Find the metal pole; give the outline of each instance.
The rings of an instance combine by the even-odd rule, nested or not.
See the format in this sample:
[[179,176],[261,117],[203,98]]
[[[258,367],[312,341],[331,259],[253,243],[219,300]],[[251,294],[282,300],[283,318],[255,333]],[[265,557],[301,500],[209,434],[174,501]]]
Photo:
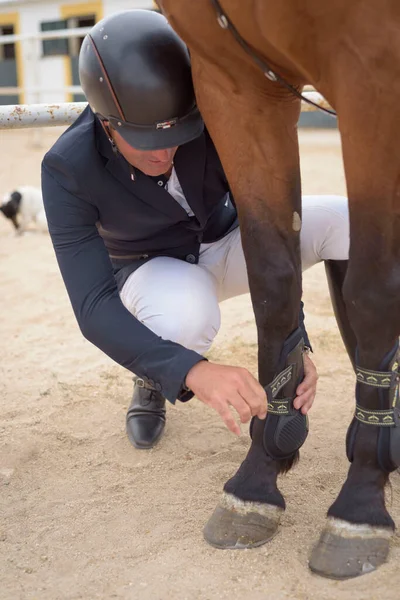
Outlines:
[[[37,45],[37,40],[33,38],[27,42],[30,47],[30,60],[32,61],[31,70],[32,75],[33,73],[34,85],[38,86],[40,80],[39,73],[39,59]],[[38,128],[34,128],[32,131],[32,145],[37,148],[41,147],[43,134],[42,130]],[[40,89],[39,89],[34,93],[33,98],[34,102],[38,104],[41,103],[42,99]]]
[[[13,129],[69,125],[75,121],[88,104],[85,102],[77,102],[73,103],[43,104],[21,105],[0,105],[0,129]],[[320,106],[330,108],[328,103],[318,92],[304,92],[305,96],[311,99]],[[316,111],[316,107],[307,104],[302,102],[302,112]]]
[[[326,99],[319,93],[315,91],[304,91],[303,94],[306,98],[316,103],[318,106],[332,110],[332,108]],[[301,106],[301,112],[309,112],[316,111],[317,108],[302,101]],[[332,115],[333,119],[335,117]]]
[[73,28],[62,30],[57,30],[45,32],[37,32],[29,34],[16,34],[1,36],[0,39],[0,45],[2,45],[31,39],[40,40],[58,39],[78,37],[85,35],[91,31],[92,27],[87,27],[85,28]]
[[87,102],[77,102],[75,103],[43,104],[21,105],[6,105],[0,106],[0,129],[15,129],[69,125],[74,122],[87,106]]

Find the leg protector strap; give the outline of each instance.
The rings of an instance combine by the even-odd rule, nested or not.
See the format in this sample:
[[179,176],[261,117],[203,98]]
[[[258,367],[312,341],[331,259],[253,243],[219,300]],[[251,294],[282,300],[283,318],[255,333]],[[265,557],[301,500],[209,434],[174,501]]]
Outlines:
[[[354,455],[354,448],[357,434],[361,423],[365,425],[378,427],[377,460],[381,469],[389,473],[400,466],[400,403],[399,390],[400,374],[399,369],[400,359],[399,344],[398,341],[382,362],[380,372],[356,367],[357,384],[356,389],[356,407],[354,416],[348,430],[346,441],[346,449],[348,460],[352,462]],[[365,409],[358,401],[359,385],[367,385],[377,389],[380,408],[376,409]]]
[[304,345],[301,329],[299,328],[287,338],[283,346],[278,367],[280,371],[273,381],[266,388],[268,403],[268,411],[265,423],[263,438],[263,443],[266,453],[274,459],[279,460],[290,458],[304,443],[308,434],[308,417],[293,407],[293,401],[296,396],[296,389],[304,377],[303,355]]

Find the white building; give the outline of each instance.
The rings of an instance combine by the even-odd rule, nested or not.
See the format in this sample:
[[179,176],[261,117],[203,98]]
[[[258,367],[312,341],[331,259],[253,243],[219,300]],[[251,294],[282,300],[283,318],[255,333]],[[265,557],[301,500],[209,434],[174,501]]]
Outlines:
[[83,96],[66,91],[67,87],[79,85],[77,62],[80,46],[84,36],[66,39],[41,40],[26,36],[33,36],[41,32],[73,28],[90,27],[107,15],[120,11],[134,8],[157,9],[156,3],[152,0],[98,0],[86,2],[80,2],[65,0],[0,0],[0,37],[8,35],[21,35],[24,39],[0,45],[0,88],[21,88],[20,93],[3,93],[8,90],[3,89],[0,98],[0,104],[33,103],[56,103],[75,100],[84,100]]

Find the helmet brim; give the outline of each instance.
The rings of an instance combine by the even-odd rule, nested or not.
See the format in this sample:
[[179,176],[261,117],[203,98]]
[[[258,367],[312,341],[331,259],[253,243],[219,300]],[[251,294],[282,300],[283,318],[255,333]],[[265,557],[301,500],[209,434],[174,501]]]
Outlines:
[[163,122],[152,125],[140,125],[127,122],[112,116],[108,117],[110,124],[130,146],[138,150],[148,151],[165,149],[179,146],[187,143],[202,135],[204,128],[204,123],[197,108],[181,118]]

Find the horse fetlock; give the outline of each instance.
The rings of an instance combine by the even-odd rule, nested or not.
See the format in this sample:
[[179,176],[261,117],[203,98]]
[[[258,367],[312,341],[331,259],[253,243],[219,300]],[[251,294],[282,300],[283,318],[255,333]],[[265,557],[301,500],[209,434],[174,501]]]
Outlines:
[[328,519],[334,519],[346,522],[350,522],[356,526],[361,526],[384,529],[394,531],[395,525],[393,520],[386,508],[384,504],[384,496],[381,490],[374,490],[363,487],[365,494],[369,500],[369,503],[362,498],[362,491],[353,494],[347,493],[341,494],[328,510]]
[[249,455],[240,467],[237,473],[224,484],[224,494],[228,498],[236,498],[239,502],[243,502],[249,505],[254,504],[268,505],[275,506],[282,510],[286,509],[284,497],[277,486],[277,477],[279,470],[279,463],[266,456],[263,449],[255,453],[253,446],[250,451]]
[[393,533],[392,528],[376,527],[365,524],[354,524],[340,519],[328,518],[326,525],[317,543],[312,550],[309,562],[310,569],[320,575],[334,579],[346,579],[356,577],[371,572],[386,562],[389,551],[389,543]]
[[225,549],[240,549],[257,547],[271,540],[277,533],[283,509],[278,506],[265,503],[242,500],[231,494],[224,492],[218,505],[204,528],[204,539],[214,547]]
[[369,465],[368,469],[363,468],[356,462],[351,465],[348,477],[337,498],[328,511],[328,519],[333,519],[353,524],[355,526],[363,526],[367,527],[388,529],[393,531],[395,527],[393,520],[386,508],[385,503],[385,488],[388,478],[379,468]]
[[[387,427],[381,427],[378,432],[377,438],[374,449],[372,458],[376,460],[376,463],[380,470],[388,474],[400,467],[400,426],[391,428]],[[358,439],[361,435],[362,429],[362,425],[355,416],[349,426],[346,438],[346,454],[350,462],[353,462],[356,453],[356,449]],[[360,457],[360,463],[366,462],[367,454],[368,453],[364,452],[364,460]],[[358,409],[358,414],[364,414],[368,416],[362,409]],[[360,442],[361,453],[363,448]]]

